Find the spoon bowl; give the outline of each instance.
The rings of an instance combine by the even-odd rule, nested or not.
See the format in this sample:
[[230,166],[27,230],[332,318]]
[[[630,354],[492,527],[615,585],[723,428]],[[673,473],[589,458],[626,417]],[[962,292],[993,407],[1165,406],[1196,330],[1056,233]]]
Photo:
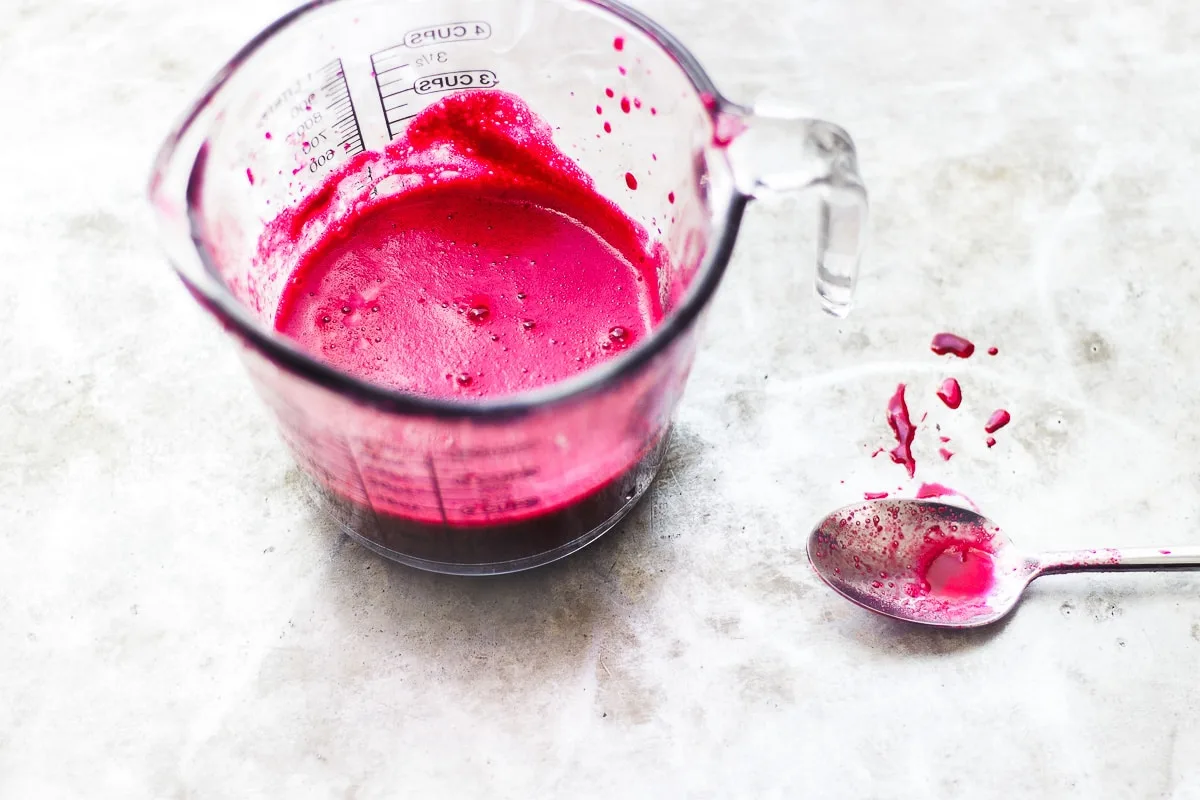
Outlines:
[[823,519],[810,534],[807,548],[810,561],[823,581],[844,597],[865,608],[890,617],[942,627],[960,628],[977,627],[1000,620],[1014,609],[1024,589],[1037,572],[1037,563],[1021,556],[996,524],[974,511],[943,503],[917,500],[888,499],[859,503],[842,508]]

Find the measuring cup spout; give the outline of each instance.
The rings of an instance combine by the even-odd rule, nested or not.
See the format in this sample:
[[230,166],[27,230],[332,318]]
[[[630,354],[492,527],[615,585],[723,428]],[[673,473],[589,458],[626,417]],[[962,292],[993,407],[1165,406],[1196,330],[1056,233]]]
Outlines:
[[847,132],[835,124],[785,112],[740,108],[731,104],[721,110],[716,125],[719,144],[723,130],[737,132],[729,138],[728,151],[739,190],[750,197],[763,198],[815,190],[819,198],[815,288],[824,310],[836,317],[845,317],[851,310],[861,257],[867,240],[868,195],[858,173],[855,147]]

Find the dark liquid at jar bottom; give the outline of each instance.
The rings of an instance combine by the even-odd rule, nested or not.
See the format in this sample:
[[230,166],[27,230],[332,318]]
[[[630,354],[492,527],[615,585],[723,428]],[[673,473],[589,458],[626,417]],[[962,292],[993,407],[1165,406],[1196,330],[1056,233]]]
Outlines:
[[535,566],[568,554],[570,545],[609,523],[648,488],[658,470],[669,443],[669,431],[649,447],[645,455],[630,468],[582,499],[554,511],[513,521],[481,526],[456,526],[438,525],[381,513],[335,493],[314,481],[309,482],[325,508],[343,528],[400,561],[417,560],[430,563],[418,565],[436,569],[441,565],[448,572],[501,572]]

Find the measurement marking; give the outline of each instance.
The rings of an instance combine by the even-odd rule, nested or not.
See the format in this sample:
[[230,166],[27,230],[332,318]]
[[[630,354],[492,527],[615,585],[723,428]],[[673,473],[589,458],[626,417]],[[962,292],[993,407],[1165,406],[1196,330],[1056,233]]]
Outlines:
[[372,55],[372,62],[379,63],[391,58],[402,57],[406,57],[407,53],[407,47],[402,44],[379,51]]
[[376,69],[376,77],[386,74],[393,71],[405,68],[410,66],[409,62],[404,64],[398,65],[381,71]]
[[389,112],[397,110],[406,107],[409,103],[401,103],[391,106],[386,106],[386,110]]
[[411,85],[411,79],[403,76],[379,85],[380,90],[399,84],[408,83]]
[[404,93],[408,91],[413,91],[413,87],[409,86],[408,88],[389,93],[390,94],[383,95],[383,99],[389,99],[395,97]]

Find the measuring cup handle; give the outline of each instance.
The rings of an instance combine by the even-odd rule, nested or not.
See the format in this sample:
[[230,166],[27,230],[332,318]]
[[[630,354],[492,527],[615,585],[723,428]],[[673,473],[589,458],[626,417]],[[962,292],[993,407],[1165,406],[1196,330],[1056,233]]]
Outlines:
[[851,310],[861,257],[867,240],[868,196],[857,169],[856,149],[849,135],[836,124],[795,115],[727,106],[721,113],[732,119],[717,119],[717,131],[732,125],[739,131],[727,146],[739,190],[748,196],[757,198],[800,193],[811,189],[818,192],[820,204],[818,226],[815,286],[823,308],[832,315],[843,318]]

